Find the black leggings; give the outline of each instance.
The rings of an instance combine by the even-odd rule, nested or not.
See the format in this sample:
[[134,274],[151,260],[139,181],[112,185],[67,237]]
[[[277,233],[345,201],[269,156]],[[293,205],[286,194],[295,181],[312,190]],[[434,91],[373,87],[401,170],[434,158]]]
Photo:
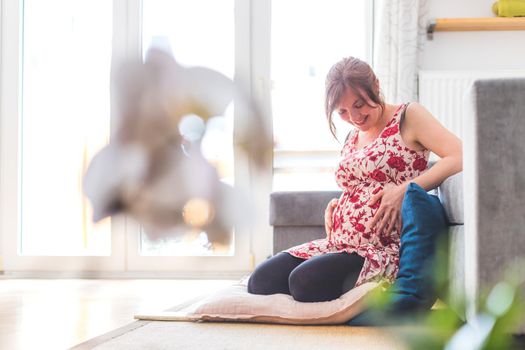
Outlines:
[[279,293],[290,294],[296,301],[307,302],[318,302],[336,299],[354,287],[365,259],[355,253],[349,254],[345,252],[341,253],[329,253],[306,260],[295,257],[285,252],[281,252],[262,263],[255,269],[248,282],[248,293],[266,295]]

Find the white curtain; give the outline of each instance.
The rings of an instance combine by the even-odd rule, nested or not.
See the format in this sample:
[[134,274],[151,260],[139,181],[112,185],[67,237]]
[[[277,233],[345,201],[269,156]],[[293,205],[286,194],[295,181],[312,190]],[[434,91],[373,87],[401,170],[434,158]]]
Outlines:
[[412,101],[417,101],[417,82],[419,66],[419,58],[426,40],[426,26],[428,19],[428,0],[383,0],[376,2],[379,6],[379,23],[378,32],[376,36],[374,52],[375,52],[374,67],[380,83],[386,102],[391,103],[400,103]]

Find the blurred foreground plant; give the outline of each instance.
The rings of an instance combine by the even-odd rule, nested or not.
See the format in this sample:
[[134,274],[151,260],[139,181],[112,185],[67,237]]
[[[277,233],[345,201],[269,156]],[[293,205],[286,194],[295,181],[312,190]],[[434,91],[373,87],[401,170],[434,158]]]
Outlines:
[[[388,287],[384,285],[374,291],[367,300],[369,311],[368,318],[370,325],[389,326],[405,341],[409,349],[415,349],[435,350],[439,349],[460,350],[525,349],[524,334],[515,334],[520,324],[525,321],[525,302],[524,283],[525,259],[517,259],[514,264],[506,268],[501,280],[491,288],[480,291],[475,308],[470,311],[465,298],[453,298],[450,294],[447,260],[448,248],[448,239],[438,245],[438,263],[435,267],[435,283],[444,302],[436,303],[432,310],[404,310],[393,307],[393,301],[396,297]],[[453,303],[453,308],[446,304],[449,300]]]

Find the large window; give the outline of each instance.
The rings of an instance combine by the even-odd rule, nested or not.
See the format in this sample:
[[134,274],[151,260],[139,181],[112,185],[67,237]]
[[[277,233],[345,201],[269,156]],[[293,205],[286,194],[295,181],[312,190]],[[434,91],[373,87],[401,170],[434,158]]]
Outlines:
[[[144,271],[247,271],[271,254],[272,236],[267,217],[273,176],[273,189],[327,189],[335,186],[332,170],[336,163],[340,145],[330,134],[323,112],[324,78],[330,66],[344,56],[370,57],[371,2],[366,0],[281,0],[45,0],[13,0],[2,2],[0,153],[0,227],[3,261],[7,271],[33,270]],[[252,160],[240,157],[241,152],[233,146],[234,127],[244,122],[232,103],[224,117],[212,118],[202,142],[203,155],[216,166],[223,182],[248,189],[247,198],[253,199],[259,216],[246,227],[236,227],[231,246],[211,250],[204,231],[152,240],[130,217],[116,216],[95,225],[91,223],[91,208],[81,191],[82,177],[90,160],[110,139],[113,124],[110,73],[122,59],[141,59],[149,46],[160,46],[172,52],[178,63],[186,67],[205,66],[218,71],[242,84],[247,95],[254,97],[267,123],[273,125],[275,145],[273,169],[269,163],[263,173],[256,176]],[[341,140],[348,131],[348,126],[338,125]]]
[[[231,246],[211,249],[204,232],[171,235],[167,232],[164,238],[151,240],[138,224],[128,217],[116,216],[95,225],[91,223],[92,211],[82,192],[82,177],[93,155],[110,141],[112,120],[111,95],[111,71],[124,59],[140,59],[149,47],[160,45],[172,52],[178,63],[184,66],[204,66],[218,71],[232,79],[240,77],[250,85],[251,38],[244,35],[251,29],[251,7],[243,0],[216,1],[107,0],[14,0],[2,3],[1,117],[0,182],[2,253],[6,271],[34,270],[105,271],[175,271],[185,276],[194,271],[246,271],[253,265],[251,239],[248,228],[236,230]],[[247,184],[249,164],[234,160],[233,129],[235,113],[233,103],[227,110],[225,117],[212,117],[202,143],[203,153],[217,168],[221,180],[230,185]],[[258,256],[267,256],[267,249]]]
[[82,176],[90,160],[109,140],[109,82],[111,58],[112,22],[112,3],[105,0],[25,0],[23,9],[22,56],[22,93],[20,160],[20,208],[21,226],[20,253],[24,255],[109,255],[111,250],[111,223],[109,218],[95,225],[91,221],[92,211],[82,192]]
[[[371,55],[371,34],[372,2],[367,0],[323,0],[311,1],[290,0],[286,1],[273,1],[272,6],[272,51],[271,71],[272,87],[272,108],[275,145],[274,154],[274,190],[319,190],[336,188],[333,172],[341,145],[330,133],[324,111],[324,86],[326,74],[332,65],[344,57],[355,56],[367,61]],[[338,132],[338,139],[342,142],[349,131],[349,126],[334,118]]]

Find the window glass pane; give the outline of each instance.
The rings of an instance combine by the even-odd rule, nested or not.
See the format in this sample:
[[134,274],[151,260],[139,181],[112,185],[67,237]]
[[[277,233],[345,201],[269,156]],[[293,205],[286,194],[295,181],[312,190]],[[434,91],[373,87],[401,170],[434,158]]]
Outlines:
[[160,42],[169,44],[178,63],[187,66],[204,66],[218,71],[233,79],[234,67],[234,7],[233,0],[143,0],[143,52],[153,44]]
[[[331,66],[343,57],[355,56],[365,60],[368,52],[367,27],[368,18],[366,0],[315,0],[309,1],[287,0],[272,2],[272,60],[271,64],[273,129],[275,142],[274,165],[274,190],[316,190],[337,188],[332,173],[336,165],[341,144],[334,139],[330,132],[324,112],[324,96],[325,78]],[[338,131],[338,138],[343,142],[351,127],[334,117]]]
[[[235,63],[234,38],[234,0],[143,0],[143,54],[151,46],[160,46],[170,49],[178,63],[184,66],[203,66],[218,71],[233,80]],[[206,232],[199,230],[175,229],[171,232],[166,232],[162,239],[151,239],[145,234],[141,233],[141,255],[233,255],[233,242],[228,246],[212,245],[208,242]],[[209,120],[206,133],[202,141],[201,149],[204,155],[216,168],[222,181],[233,186],[234,180],[233,141],[233,105],[229,106],[224,117],[216,117]]]
[[93,225],[91,207],[82,194],[81,185],[83,174],[92,156],[107,143],[109,135],[109,86],[112,32],[112,2],[104,0],[24,0],[23,40],[23,94],[21,132],[21,252],[25,255],[110,255],[111,249],[110,219]]

